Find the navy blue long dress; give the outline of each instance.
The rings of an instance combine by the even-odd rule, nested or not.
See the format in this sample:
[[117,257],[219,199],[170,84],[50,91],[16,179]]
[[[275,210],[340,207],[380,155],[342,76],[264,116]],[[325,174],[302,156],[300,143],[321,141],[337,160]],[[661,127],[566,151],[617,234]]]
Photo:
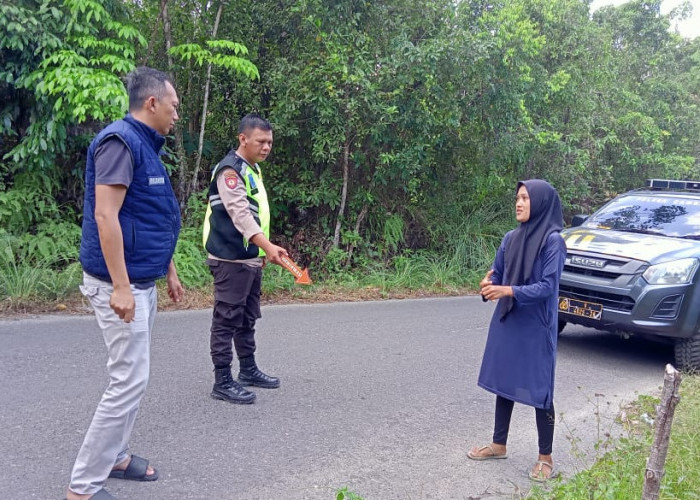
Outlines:
[[[553,400],[555,367],[557,346],[557,315],[559,280],[566,256],[565,242],[557,231],[548,235],[533,265],[531,276],[523,285],[513,285],[513,307],[502,320],[503,301],[499,300],[491,321],[478,382],[479,386],[499,396],[538,408],[549,409]],[[505,235],[495,258],[491,280],[494,285],[501,285],[503,279],[505,249],[513,231]]]

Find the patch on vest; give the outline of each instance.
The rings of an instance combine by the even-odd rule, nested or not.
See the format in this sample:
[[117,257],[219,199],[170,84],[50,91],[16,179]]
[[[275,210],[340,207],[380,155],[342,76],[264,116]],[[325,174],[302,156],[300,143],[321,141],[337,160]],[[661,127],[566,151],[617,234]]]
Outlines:
[[149,177],[149,186],[154,185],[164,185],[165,183],[165,177],[161,176],[157,177]]
[[236,188],[238,176],[235,172],[225,172],[224,175],[225,183],[227,187],[227,188],[232,189]]

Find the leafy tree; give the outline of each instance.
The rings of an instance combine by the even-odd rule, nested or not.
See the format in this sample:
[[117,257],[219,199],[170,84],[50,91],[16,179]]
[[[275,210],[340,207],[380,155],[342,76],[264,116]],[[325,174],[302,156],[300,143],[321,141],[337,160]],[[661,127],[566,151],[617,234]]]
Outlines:
[[682,41],[678,35],[669,32],[669,18],[660,14],[660,1],[635,0],[616,8],[602,9],[594,18],[608,35],[614,55],[614,71],[617,75],[617,85],[606,92],[612,98],[611,107],[613,112],[604,126],[609,139],[600,157],[614,169],[616,174],[611,183],[614,190],[623,190],[638,185],[647,177],[675,177],[691,174],[694,163],[696,177],[698,159],[694,152],[681,144],[688,133],[699,133],[697,114],[687,114],[693,109],[697,110],[692,94],[679,85],[679,80],[685,78],[690,69],[687,64],[679,64],[675,55],[686,52],[687,42]]
[[[283,144],[283,154],[292,161],[273,171],[275,192],[294,206],[290,214],[315,223],[319,233],[311,245],[324,248],[341,247],[350,252],[363,242],[381,243],[391,231],[385,231],[387,220],[398,221],[411,217],[410,198],[418,195],[422,181],[432,177],[425,168],[426,143],[419,133],[437,120],[421,121],[437,109],[428,106],[433,97],[426,91],[431,84],[434,61],[428,62],[425,47],[433,45],[421,39],[419,33],[434,32],[444,18],[439,15],[420,17],[421,8],[431,5],[425,12],[442,12],[434,1],[421,4],[399,2],[375,3],[349,1],[337,3],[330,10],[320,2],[293,2],[286,25],[295,27],[295,37],[281,44],[280,56],[269,70],[269,83],[276,95],[271,107],[271,116],[282,132],[291,142]],[[404,106],[412,106],[420,115],[400,112]],[[393,239],[403,241],[403,229]],[[401,211],[400,218],[385,216]],[[420,126],[420,130],[410,131],[412,125]],[[427,97],[421,105],[419,97]]]
[[[510,217],[514,182],[525,177],[545,177],[559,189],[568,213],[587,212],[618,191],[641,184],[645,177],[700,178],[700,112],[700,39],[686,40],[668,30],[678,12],[661,16],[659,0],[633,0],[619,7],[605,7],[590,16],[588,3],[577,0],[336,0],[262,0],[257,2],[193,0],[20,0],[0,5],[0,132],[0,225],[16,235],[12,245],[30,245],[19,234],[42,235],[32,252],[47,252],[51,238],[63,239],[62,253],[77,234],[55,220],[79,221],[85,148],[96,130],[125,111],[126,98],[120,78],[137,63],[170,71],[181,99],[180,117],[167,158],[185,215],[187,252],[200,245],[188,239],[198,232],[208,169],[234,144],[239,117],[254,110],[272,119],[276,144],[265,168],[272,204],[275,237],[304,256],[302,263],[326,261],[329,271],[343,272],[348,266],[406,261],[402,253],[428,249],[432,255],[449,255],[469,246],[468,252],[489,252],[491,238]],[[452,265],[467,267],[481,260],[451,258]],[[193,273],[202,255],[188,259]],[[146,38],[130,25],[147,26]]]
[[19,142],[7,155],[16,163],[47,169],[55,164],[55,155],[66,152],[66,141],[69,126],[83,123],[89,119],[101,121],[120,117],[127,110],[127,99],[124,87],[118,76],[134,68],[134,44],[144,43],[144,39],[135,28],[114,20],[100,2],[89,0],[66,0],[61,4],[46,0],[35,11],[19,6],[2,6],[3,24],[9,28],[2,40],[2,49],[8,49],[8,61],[3,67],[0,77],[11,85],[5,91],[18,93],[25,91],[32,94],[26,109],[21,109],[22,100],[12,100],[2,114],[10,120],[5,120],[5,131],[13,130],[12,118],[22,118],[28,114],[32,117]]
[[[120,3],[109,5],[91,0],[33,1],[23,0],[14,5],[0,5],[0,23],[7,27],[0,39],[2,54],[0,77],[4,106],[1,112],[3,119],[2,135],[11,137],[8,148],[2,150],[5,169],[11,176],[12,191],[3,194],[0,203],[9,212],[3,220],[14,231],[25,231],[41,220],[57,216],[61,193],[77,198],[77,185],[82,177],[80,169],[64,168],[65,164],[79,164],[85,139],[84,133],[91,130],[92,121],[109,120],[123,115],[127,107],[126,91],[118,76],[134,68],[135,45],[143,43],[144,39],[135,28],[116,20],[108,7],[116,14],[124,6]],[[23,203],[20,211],[13,208],[20,199]]]
[[232,2],[223,1],[215,2],[192,0],[177,2],[146,0],[137,14],[140,24],[150,24],[156,18],[146,52],[140,56],[145,60],[167,61],[166,70],[171,73],[180,97],[180,121],[176,127],[174,148],[176,177],[175,188],[183,210],[187,205],[188,198],[198,192],[207,181],[209,166],[218,159],[229,144],[236,119],[229,117],[231,93],[227,88],[235,82],[260,79],[256,65],[251,62],[247,45],[232,41],[240,36],[240,23],[237,18],[245,9]]

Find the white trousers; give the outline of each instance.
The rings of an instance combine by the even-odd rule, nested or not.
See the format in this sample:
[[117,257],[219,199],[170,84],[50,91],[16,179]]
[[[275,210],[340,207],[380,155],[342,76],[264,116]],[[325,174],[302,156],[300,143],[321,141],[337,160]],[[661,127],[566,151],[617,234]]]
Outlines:
[[85,274],[81,291],[91,303],[108,352],[107,370],[109,377],[109,384],[98,405],[73,468],[69,488],[77,494],[93,494],[101,489],[112,468],[128,458],[128,444],[141,400],[148,384],[150,364],[150,338],[157,307],[156,286],[145,289],[131,287],[135,302],[134,320],[125,324],[109,306],[110,296],[113,290],[111,283],[105,282]]

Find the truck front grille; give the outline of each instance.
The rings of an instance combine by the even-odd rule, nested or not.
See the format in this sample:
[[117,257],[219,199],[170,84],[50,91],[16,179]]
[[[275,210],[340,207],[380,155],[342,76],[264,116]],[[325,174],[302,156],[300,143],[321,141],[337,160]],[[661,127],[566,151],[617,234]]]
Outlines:
[[635,301],[628,296],[574,287],[564,285],[560,285],[559,296],[602,304],[604,308],[619,311],[628,312],[634,309]]
[[612,281],[616,279],[620,276],[620,273],[616,272],[605,271],[597,269],[587,268],[568,265],[564,265],[564,271],[567,272],[578,275],[587,276],[591,276],[600,278],[604,278]]

